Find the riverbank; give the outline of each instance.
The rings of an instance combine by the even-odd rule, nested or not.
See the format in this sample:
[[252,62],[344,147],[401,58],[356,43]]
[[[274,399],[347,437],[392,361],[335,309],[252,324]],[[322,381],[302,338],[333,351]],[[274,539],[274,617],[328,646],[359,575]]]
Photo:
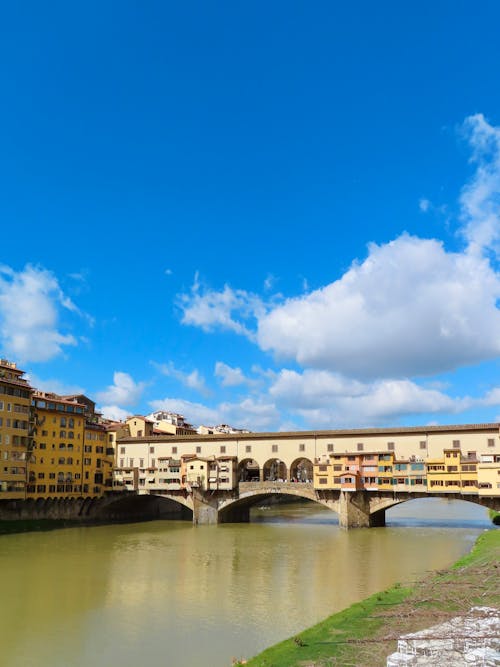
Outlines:
[[385,667],[387,656],[395,650],[398,637],[403,634],[416,631],[442,622],[458,614],[468,611],[473,605],[483,605],[496,607],[500,606],[500,531],[493,529],[481,534],[471,552],[448,569],[431,574],[412,586],[403,588],[398,584],[349,607],[295,636],[269,648],[245,663],[249,667],[329,667],[333,666],[354,667]]

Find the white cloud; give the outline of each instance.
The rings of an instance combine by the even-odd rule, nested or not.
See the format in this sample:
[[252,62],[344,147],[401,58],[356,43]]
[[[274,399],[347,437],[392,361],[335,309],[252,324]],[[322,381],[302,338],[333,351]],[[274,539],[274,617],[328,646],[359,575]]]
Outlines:
[[129,416],[129,412],[115,405],[107,405],[100,408],[104,418],[109,419],[115,421],[123,421]]
[[62,291],[56,278],[51,272],[41,268],[28,265],[21,271],[17,272],[3,264],[0,268],[0,336],[3,354],[24,363],[29,361],[36,362],[48,361],[62,353],[65,346],[75,346],[77,342],[75,337],[68,333],[62,333],[59,329],[60,314],[65,310],[74,313],[79,313],[78,308]]
[[432,206],[431,201],[425,198],[423,198],[419,200],[419,208],[423,213],[428,212],[431,206]]
[[207,332],[218,330],[228,330],[253,339],[254,333],[250,327],[256,318],[263,314],[265,307],[262,300],[256,295],[243,290],[234,290],[226,284],[222,291],[201,288],[197,274],[190,293],[178,295],[178,304],[183,312],[181,322],[185,324],[196,326]]
[[218,360],[215,365],[214,376],[221,378],[221,385],[226,387],[242,385],[248,383],[249,381],[239,367],[234,368]]
[[476,165],[476,172],[468,184],[463,188],[460,199],[462,221],[464,225],[463,233],[468,242],[470,251],[481,253],[486,249],[494,250],[498,255],[500,250],[500,128],[490,125],[481,113],[466,118],[462,128],[472,150],[471,162]]
[[280,420],[280,414],[273,401],[267,401],[265,397],[258,399],[248,397],[237,403],[222,403],[219,408],[223,423],[228,423],[234,426],[255,431],[264,430],[268,430],[276,427]]
[[455,413],[466,409],[473,404],[472,398],[455,399],[437,390],[424,388],[408,380],[382,380],[366,383],[356,382],[326,371],[305,370],[302,374],[284,368],[270,389],[270,394],[278,407],[288,409],[304,418],[311,427],[373,426],[390,423],[403,417],[422,414],[451,412]]
[[210,391],[206,386],[205,379],[197,369],[194,370],[188,373],[180,370],[175,367],[174,363],[170,361],[166,364],[159,364],[155,362],[152,362],[155,367],[163,374],[174,378],[181,382],[185,386],[196,391],[197,391],[203,395],[209,395]]
[[107,387],[105,391],[97,393],[97,399],[100,403],[111,404],[111,407],[116,406],[133,406],[140,400],[146,384],[143,382],[136,383],[128,373],[116,371],[113,376],[113,384]]
[[281,418],[275,404],[264,399],[257,400],[249,397],[234,403],[229,402],[221,403],[214,407],[209,407],[203,404],[188,401],[181,398],[168,398],[150,401],[150,406],[155,410],[166,410],[180,413],[191,423],[198,425],[202,424],[209,425],[214,425],[222,423],[229,424],[235,427],[245,428],[256,431],[275,428]]
[[273,288],[276,282],[276,277],[272,274],[268,274],[265,279],[264,282],[264,290],[269,291]]
[[500,296],[500,280],[486,259],[474,255],[446,252],[438,240],[422,240],[405,234],[385,245],[370,244],[368,257],[361,264],[356,263],[338,280],[305,296],[288,300],[260,318],[257,339],[262,349],[273,352],[276,356],[295,360],[302,366],[334,370],[348,376],[365,377],[403,377],[436,373],[497,356],[500,351],[500,313],[495,303]]
[[47,392],[51,392],[62,395],[85,394],[85,389],[77,385],[68,384],[58,379],[43,379],[31,373],[27,373],[26,376],[32,386],[39,390]]
[[163,398],[165,399],[152,400],[149,404],[154,411],[163,410],[182,414],[188,422],[193,423],[197,425],[201,424],[212,425],[219,423],[219,412],[215,409],[206,406],[202,404],[189,401],[179,398]]
[[280,404],[292,408],[298,408],[303,409],[317,407],[323,407],[331,405],[333,400],[337,400],[345,396],[356,396],[366,394],[366,385],[358,381],[346,379],[339,375],[328,371],[307,369],[302,373],[286,369],[282,369],[269,389],[270,396]]

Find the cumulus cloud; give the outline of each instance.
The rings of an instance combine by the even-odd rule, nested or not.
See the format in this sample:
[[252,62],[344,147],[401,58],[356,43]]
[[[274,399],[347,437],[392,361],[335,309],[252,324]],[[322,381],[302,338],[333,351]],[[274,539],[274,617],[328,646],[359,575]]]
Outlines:
[[22,362],[45,362],[61,354],[65,346],[74,346],[78,343],[72,334],[61,332],[59,320],[62,312],[67,311],[79,314],[78,308],[62,290],[56,277],[49,271],[39,267],[28,265],[21,271],[17,272],[4,264],[0,268],[0,337],[3,354]]
[[462,222],[464,226],[463,233],[469,245],[469,251],[481,253],[485,250],[492,250],[498,255],[500,248],[499,244],[500,238],[500,128],[490,125],[482,114],[476,114],[466,119],[463,126],[463,132],[472,150],[471,162],[476,165],[476,170],[472,178],[463,188],[460,199]]
[[116,371],[113,376],[113,384],[107,387],[105,391],[97,393],[97,400],[102,404],[109,404],[108,407],[121,406],[133,406],[139,401],[146,386],[144,382],[140,382],[136,383],[128,373]]
[[222,416],[222,421],[229,423],[234,426],[240,427],[255,431],[262,430],[268,430],[276,427],[280,419],[280,413],[273,401],[266,400],[266,397],[257,398],[248,397],[239,402],[231,403],[223,403],[219,406],[219,410]]
[[214,407],[210,407],[200,403],[191,402],[180,398],[167,398],[151,401],[150,405],[153,410],[165,410],[180,413],[190,422],[195,424],[214,425],[222,423],[229,424],[235,427],[245,428],[255,431],[273,428],[279,423],[280,416],[275,404],[263,398],[259,400],[252,398],[246,398],[238,402],[229,402],[221,403]]
[[209,407],[200,403],[188,401],[181,398],[168,398],[154,400],[149,403],[151,407],[154,411],[164,410],[181,414],[191,423],[198,425],[202,424],[207,425],[213,425],[219,422],[219,412],[215,409]]
[[31,373],[27,373],[26,377],[29,381],[31,385],[39,390],[47,392],[51,392],[62,395],[85,394],[85,389],[78,385],[68,384],[58,379],[53,378],[51,379],[43,379]]
[[197,274],[190,292],[178,295],[178,304],[182,311],[182,323],[199,327],[206,332],[218,330],[227,330],[254,339],[254,333],[253,326],[256,318],[263,314],[265,307],[263,301],[256,295],[244,290],[235,290],[226,284],[221,291],[201,287]]
[[204,378],[197,369],[190,372],[185,372],[175,367],[174,363],[171,361],[166,364],[160,364],[153,362],[153,365],[163,374],[174,378],[179,381],[185,386],[198,392],[204,395],[209,395],[210,392],[206,385]]
[[242,385],[248,383],[249,381],[239,367],[234,368],[218,360],[215,365],[214,375],[220,378],[221,385],[226,387]]
[[[301,372],[284,369],[279,373],[262,375],[270,390],[257,402],[270,418],[276,409],[288,411],[280,423],[295,422],[299,415],[312,426],[377,425],[413,415],[456,414],[472,407],[491,407],[500,404],[500,390],[494,388],[480,398],[454,397],[441,386],[420,385],[411,378],[434,375],[499,357],[500,347],[500,274],[497,269],[500,245],[500,128],[492,126],[480,113],[466,119],[461,130],[469,145],[474,172],[460,193],[458,227],[465,247],[451,252],[440,240],[421,238],[404,233],[388,243],[368,245],[367,257],[353,262],[346,272],[322,288],[311,291],[286,299],[278,295],[268,299],[226,286],[221,290],[200,287],[197,276],[190,294],[182,295],[183,323],[201,327],[204,331],[227,330],[247,337],[278,360],[289,360],[301,368]],[[215,371],[227,387],[243,384],[243,372],[222,365]],[[448,207],[423,198],[419,202],[420,211],[450,216]],[[219,405],[217,413],[230,414],[229,406]],[[269,280],[263,289],[273,286]]]
[[104,405],[100,409],[105,419],[109,419],[115,421],[124,421],[129,415],[128,411],[115,405]]
[[326,371],[307,370],[302,373],[284,369],[270,388],[269,393],[279,407],[289,409],[298,414],[312,427],[320,427],[329,428],[343,426],[375,426],[392,422],[404,416],[450,412],[455,413],[471,406],[472,399],[454,399],[444,393],[434,389],[424,388],[409,380],[380,380],[364,383],[354,381]]
[[495,303],[500,295],[500,280],[486,259],[464,253],[447,253],[439,241],[421,239],[406,234],[385,245],[370,244],[368,258],[360,264],[354,263],[342,278],[305,296],[288,300],[260,319],[257,339],[261,347],[282,358],[294,359],[303,366],[335,370],[345,375],[360,377],[402,377],[435,373],[497,356],[500,350],[500,313]]

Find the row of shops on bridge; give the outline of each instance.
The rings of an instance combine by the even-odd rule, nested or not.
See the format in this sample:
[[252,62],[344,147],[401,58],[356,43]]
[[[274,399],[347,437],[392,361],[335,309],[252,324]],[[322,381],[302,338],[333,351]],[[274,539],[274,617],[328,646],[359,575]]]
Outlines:
[[336,454],[325,455],[312,461],[306,458],[298,458],[288,467],[279,458],[269,459],[261,468],[255,459],[244,459],[239,461],[237,457],[228,455],[203,457],[192,454],[185,454],[178,457],[160,456],[145,465],[144,459],[128,460],[129,465],[116,468],[114,476],[115,489],[123,488],[141,493],[166,494],[197,489],[201,491],[230,491],[238,487],[241,482],[306,483],[318,490],[418,492],[472,494],[488,496],[500,496],[500,454],[469,452],[465,454],[458,449],[444,449],[441,457],[427,458],[411,456],[406,459],[398,459],[392,451]]
[[427,458],[412,456],[406,459],[396,459],[394,452],[363,452],[363,454],[334,454],[316,461],[313,467],[314,487],[319,490],[326,489],[353,491],[386,491],[415,493],[419,492],[472,494],[488,496],[500,496],[500,455],[491,453],[481,454],[470,452],[464,455],[459,449],[444,449],[441,457]]

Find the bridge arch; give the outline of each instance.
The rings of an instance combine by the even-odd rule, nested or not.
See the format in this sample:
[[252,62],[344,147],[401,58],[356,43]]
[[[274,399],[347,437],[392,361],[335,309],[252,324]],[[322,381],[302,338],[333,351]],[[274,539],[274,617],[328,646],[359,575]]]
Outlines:
[[291,483],[268,481],[268,482],[240,484],[240,495],[237,499],[229,498],[218,505],[218,519],[219,523],[236,522],[248,522],[251,508],[256,505],[264,503],[271,498],[278,498],[302,499],[313,502],[338,513],[338,509],[335,503],[328,502],[317,495],[311,483]]
[[238,467],[238,477],[239,482],[249,482],[260,481],[261,473],[259,464],[255,459],[251,458],[245,458],[239,462]]
[[460,501],[482,506],[488,509],[496,510],[500,510],[500,497],[484,497],[475,495],[452,494],[419,492],[417,493],[395,493],[379,494],[370,498],[370,514],[375,515],[377,514],[382,515],[388,510],[394,507],[419,499],[433,499],[440,498],[445,500]]
[[192,498],[183,496],[157,495],[152,494],[128,494],[114,498],[110,497],[105,504],[99,506],[94,514],[90,508],[90,514],[96,518],[114,521],[150,519],[179,519],[192,520],[193,514]]
[[307,483],[313,481],[313,462],[309,459],[305,457],[300,457],[293,461],[290,467],[290,481],[303,482]]
[[263,481],[277,482],[281,481],[283,482],[287,480],[287,468],[285,462],[278,458],[272,458],[267,460],[264,464],[263,469]]

